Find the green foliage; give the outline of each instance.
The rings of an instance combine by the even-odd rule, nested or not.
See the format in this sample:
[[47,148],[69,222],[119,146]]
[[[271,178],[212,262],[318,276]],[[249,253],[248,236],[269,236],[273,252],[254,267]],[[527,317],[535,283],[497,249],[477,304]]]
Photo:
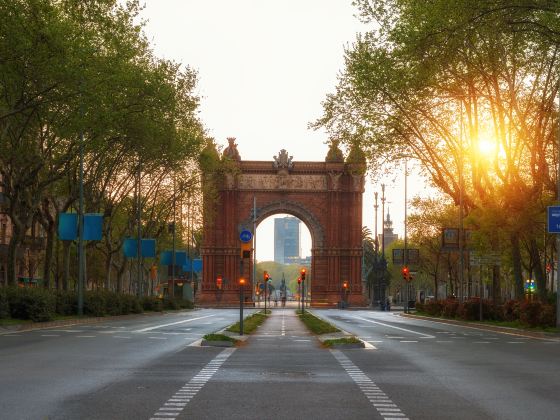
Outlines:
[[[243,323],[244,329],[244,334],[250,334],[256,330],[260,325],[266,321],[267,317],[261,310],[245,318]],[[238,322],[227,328],[227,331],[235,333],[240,333],[240,326],[239,322]]]
[[65,291],[56,291],[56,313],[63,316],[74,315],[77,313],[77,295],[75,292]]
[[155,311],[159,312],[163,311],[163,300],[155,296],[147,296],[142,299],[142,304],[143,310],[150,311]]
[[163,299],[163,308],[167,310],[191,309],[194,307],[193,303],[191,302],[192,301],[175,298],[176,299],[170,298],[167,298]]
[[219,334],[213,333],[211,334],[207,334],[203,336],[203,340],[204,339],[208,341],[228,341],[234,343],[234,344],[238,342],[238,340],[223,334]]
[[[482,305],[484,321],[489,321],[501,323],[509,323],[513,326],[528,328],[549,328],[555,326],[556,314],[556,309],[554,305],[549,304],[538,301],[529,302],[525,301],[516,301],[510,300],[501,305],[496,305],[491,301],[483,300]],[[424,314],[432,316],[470,321],[479,321],[480,301],[475,298],[466,301],[462,303],[455,299],[450,299],[443,301],[432,301],[424,303],[416,303],[416,309],[419,314]]]
[[340,332],[340,330],[329,323],[313,315],[307,311],[302,314],[300,310],[298,313],[299,318],[306,326],[309,330],[318,335],[330,333]]
[[[9,317],[21,320],[44,321],[52,320],[56,316],[72,316],[77,314],[77,293],[71,292],[57,291],[39,288],[26,288],[0,287],[0,319]],[[184,300],[164,301],[155,297],[146,297],[139,299],[133,295],[124,294],[105,291],[86,291],[84,298],[84,314],[90,316],[123,315],[141,313],[143,309],[161,311],[164,305],[169,309],[191,309],[193,306],[192,302]]]
[[335,339],[331,339],[323,341],[323,345],[326,347],[331,347],[335,346],[339,344],[358,344],[362,342],[356,337],[354,336],[350,336],[352,337],[347,337]]
[[0,288],[0,319],[2,319],[10,317],[10,309],[8,292],[6,288]]
[[29,319],[36,322],[49,321],[53,319],[56,307],[56,299],[53,293],[47,290],[38,288],[11,288],[7,290],[8,294],[10,313],[11,318],[25,319]]
[[[293,294],[297,293],[298,287],[297,279],[300,275],[300,271],[304,266],[296,264],[282,264],[271,261],[258,262],[256,273],[258,281],[262,281],[264,275],[264,271],[267,271],[272,279],[270,283],[274,289],[279,289],[281,285],[282,275],[283,273],[287,284],[286,285]],[[311,278],[309,267],[307,267],[306,284],[306,289],[309,289]]]

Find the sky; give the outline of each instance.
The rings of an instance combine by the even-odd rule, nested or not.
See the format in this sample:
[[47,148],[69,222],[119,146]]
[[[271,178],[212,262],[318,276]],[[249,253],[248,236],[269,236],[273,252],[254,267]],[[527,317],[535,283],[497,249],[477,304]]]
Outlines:
[[[328,150],[326,132],[310,130],[307,125],[322,115],[322,102],[327,94],[335,90],[338,74],[344,69],[344,48],[355,40],[358,33],[367,31],[367,27],[359,21],[350,0],[235,0],[147,0],[141,17],[147,21],[145,31],[157,56],[176,61],[197,70],[199,79],[197,93],[201,96],[200,116],[210,135],[221,145],[227,146],[227,137],[236,137],[240,155],[243,160],[271,160],[282,149],[286,149],[295,161],[323,161]],[[404,230],[404,171],[374,181],[368,176],[363,202],[363,223],[374,232],[374,191],[381,191],[380,183],[386,183],[387,202],[396,232],[402,237]],[[257,260],[273,260],[273,220],[269,218],[261,223],[257,231],[258,241]],[[308,230],[304,226],[302,234],[302,256],[310,255],[311,242]],[[409,182],[409,198],[424,190],[423,182]],[[379,206],[378,229],[381,233],[381,206]]]

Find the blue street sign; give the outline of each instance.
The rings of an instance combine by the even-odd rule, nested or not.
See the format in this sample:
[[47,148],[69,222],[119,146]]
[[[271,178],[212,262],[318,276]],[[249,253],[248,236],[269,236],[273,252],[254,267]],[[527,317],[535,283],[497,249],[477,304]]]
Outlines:
[[251,232],[247,230],[243,230],[240,234],[240,240],[245,243],[246,243],[250,242],[252,238],[252,234]]
[[264,285],[265,284],[261,283],[260,282],[259,287],[261,290],[264,290]]
[[548,212],[548,233],[560,233],[560,206],[550,206],[547,208]]

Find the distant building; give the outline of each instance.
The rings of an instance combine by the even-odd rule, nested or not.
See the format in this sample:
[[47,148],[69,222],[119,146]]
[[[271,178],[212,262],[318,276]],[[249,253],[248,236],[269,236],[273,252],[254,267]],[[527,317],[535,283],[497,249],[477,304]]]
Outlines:
[[[388,208],[386,219],[383,222],[384,241],[383,245],[385,249],[392,243],[398,240],[398,235],[393,232],[393,223],[390,217],[389,210]],[[381,245],[383,239],[383,235],[378,234],[378,240]]]
[[289,257],[285,259],[285,264],[296,264],[298,265],[310,267],[311,265],[311,256],[308,256],[304,258],[296,257]]
[[295,258],[299,259],[301,258],[300,237],[300,225],[301,221],[294,217],[274,218],[274,261],[278,263],[284,264],[288,263]]

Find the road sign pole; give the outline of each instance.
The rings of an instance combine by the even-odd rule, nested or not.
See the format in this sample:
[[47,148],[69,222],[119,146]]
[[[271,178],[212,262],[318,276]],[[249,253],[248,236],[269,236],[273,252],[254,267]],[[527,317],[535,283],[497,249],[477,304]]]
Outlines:
[[244,332],[243,329],[243,320],[244,294],[244,286],[243,281],[240,281],[240,335],[242,336]]

